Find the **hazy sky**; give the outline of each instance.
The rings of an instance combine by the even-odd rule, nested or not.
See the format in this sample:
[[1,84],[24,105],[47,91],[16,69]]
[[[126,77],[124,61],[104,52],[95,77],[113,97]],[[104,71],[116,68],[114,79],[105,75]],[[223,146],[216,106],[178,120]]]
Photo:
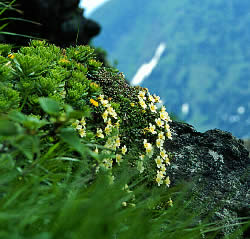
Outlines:
[[109,0],[81,0],[80,4],[80,8],[81,7],[85,9],[84,15],[86,16],[90,16],[93,11],[101,5],[108,1],[111,1]]

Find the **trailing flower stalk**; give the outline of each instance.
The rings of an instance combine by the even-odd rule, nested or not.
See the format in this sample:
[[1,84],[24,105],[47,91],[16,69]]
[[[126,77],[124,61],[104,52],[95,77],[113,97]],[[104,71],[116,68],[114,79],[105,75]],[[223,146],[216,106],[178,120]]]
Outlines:
[[[154,158],[156,165],[156,175],[155,180],[158,186],[165,184],[168,188],[170,184],[169,176],[167,176],[167,168],[170,164],[169,157],[164,148],[164,143],[166,138],[171,140],[172,136],[169,124],[168,124],[171,120],[166,110],[165,106],[161,106],[160,110],[156,104],[160,102],[160,97],[155,95],[151,95],[147,89],[143,90],[139,91],[138,96],[139,104],[143,110],[147,109],[155,117],[154,124],[150,122],[148,127],[144,128],[145,135],[151,136],[147,139],[143,139],[143,145],[145,150],[145,154],[148,158]],[[137,166],[140,173],[144,171],[143,164],[143,160],[140,160]]]

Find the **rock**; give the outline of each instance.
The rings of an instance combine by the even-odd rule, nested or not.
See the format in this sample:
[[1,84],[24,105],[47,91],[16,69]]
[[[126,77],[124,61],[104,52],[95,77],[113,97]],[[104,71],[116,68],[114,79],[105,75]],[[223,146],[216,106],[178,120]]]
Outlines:
[[[250,180],[248,171],[250,163],[249,153],[246,149],[242,140],[236,138],[229,133],[217,129],[209,130],[204,133],[197,132],[192,126],[184,123],[176,122],[172,122],[170,126],[173,130],[173,140],[167,143],[166,150],[171,153],[173,158],[169,170],[170,177],[174,185],[182,181],[187,181],[193,183],[192,192],[195,196],[195,203],[197,207],[202,206],[204,211],[201,213],[204,217],[210,213],[212,209],[216,208],[214,214],[214,220],[220,220],[222,225],[234,224],[240,221],[236,218],[249,216],[250,209],[249,204],[250,200],[249,193],[249,188]],[[235,230],[235,227],[227,227],[223,230],[225,235]],[[247,235],[249,231],[245,232],[244,239]]]
[[[12,16],[34,21],[40,24],[31,23],[20,21],[12,21],[6,29],[5,27],[5,31],[47,39],[50,42],[62,47],[66,47],[77,44],[80,45],[84,45],[88,44],[90,40],[100,32],[100,25],[94,21],[86,18],[83,15],[83,9],[78,7],[80,0],[64,0],[60,1],[54,0],[32,0],[28,1],[24,0],[19,0],[16,8],[20,10],[19,12],[7,11],[6,17]],[[29,38],[4,35],[0,40],[4,42],[19,45],[27,45],[29,41]],[[18,13],[22,11],[22,16]]]

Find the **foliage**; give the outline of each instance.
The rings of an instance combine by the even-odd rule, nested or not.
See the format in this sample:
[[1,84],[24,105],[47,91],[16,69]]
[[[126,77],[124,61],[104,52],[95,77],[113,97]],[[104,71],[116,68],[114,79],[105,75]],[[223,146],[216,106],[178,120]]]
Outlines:
[[[167,233],[168,238],[200,238],[201,235],[213,232],[217,233],[221,228],[204,222],[200,225],[196,216],[187,209],[189,194],[183,196],[180,188],[165,190],[171,184],[167,172],[167,167],[170,163],[171,157],[164,149],[165,140],[171,140],[171,130],[168,124],[170,119],[163,105],[158,107],[159,97],[150,94],[147,89],[139,87],[130,87],[126,82],[123,75],[114,69],[102,67],[100,62],[96,61],[93,49],[88,46],[79,46],[63,49],[37,40],[31,42],[29,47],[23,47],[15,54],[8,45],[0,45],[1,52],[0,61],[0,183],[0,238],[80,238],[83,234],[85,238],[165,238]],[[174,206],[171,197],[175,199]],[[236,233],[241,233],[241,229]]]
[[[163,42],[167,47],[158,64],[148,79],[143,82],[142,86],[149,88],[152,92],[161,96],[168,107],[168,111],[173,112],[187,122],[193,125],[200,131],[216,128],[232,132],[236,137],[249,138],[249,117],[250,113],[249,98],[249,83],[248,79],[250,74],[249,66],[250,54],[248,47],[250,36],[249,26],[250,20],[249,14],[250,2],[246,0],[239,1],[235,0],[230,1],[224,0],[207,0],[203,1],[195,0],[176,1],[172,0],[164,1],[159,0],[146,2],[142,0],[130,1],[117,0],[108,2],[96,10],[91,17],[102,24],[104,31],[94,40],[94,44],[102,47],[108,51],[110,60],[117,59],[119,63],[118,68],[126,73],[127,79],[131,80],[141,65],[151,60],[158,45]],[[183,104],[189,104],[189,114],[182,113]]]
[[[126,83],[122,74],[111,68],[101,67],[101,63],[95,60],[94,50],[87,46],[73,47],[63,50],[53,45],[48,45],[44,42],[38,41],[32,41],[30,47],[22,47],[18,53],[12,53],[2,56],[3,61],[0,78],[2,86],[0,93],[0,112],[5,113],[11,110],[17,110],[28,115],[32,114],[39,119],[47,119],[46,113],[64,121],[68,118],[65,110],[69,109],[63,103],[69,104],[75,110],[86,113],[86,117],[76,118],[72,124],[83,140],[96,144],[103,145],[110,150],[103,150],[111,156],[103,159],[103,164],[110,170],[114,164],[119,164],[125,159],[127,154],[133,156],[133,162],[130,162],[131,167],[137,166],[140,173],[145,171],[145,175],[149,175],[150,181],[158,180],[162,184],[165,177],[167,186],[170,182],[166,174],[166,166],[170,164],[168,155],[163,148],[165,138],[171,139],[171,132],[168,123],[170,119],[163,105],[159,111],[156,104],[161,99],[150,94],[146,89],[131,87]],[[96,171],[100,165],[96,163]],[[40,97],[51,97],[46,99]],[[53,100],[57,102],[56,106]],[[115,153],[113,157],[111,152]]]

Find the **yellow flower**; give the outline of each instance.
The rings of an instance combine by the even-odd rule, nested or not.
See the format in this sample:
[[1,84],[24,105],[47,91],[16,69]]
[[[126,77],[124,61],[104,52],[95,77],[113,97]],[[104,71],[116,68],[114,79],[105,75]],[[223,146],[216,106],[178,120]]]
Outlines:
[[97,83],[93,82],[92,83],[91,81],[90,86],[94,88],[98,88],[99,86]]
[[157,168],[160,168],[162,165],[162,160],[159,155],[158,157],[157,155],[157,158],[155,158],[155,161],[157,165]]
[[112,122],[110,118],[108,118],[107,121],[107,125],[112,126]]
[[169,206],[173,207],[173,200],[172,202],[171,197],[168,202]]
[[138,98],[144,100],[146,99],[145,94],[145,92],[143,91],[139,91]]
[[114,124],[118,129],[120,125],[119,120]]
[[99,103],[93,99],[90,99],[90,103],[94,105],[96,107],[98,107]]
[[157,111],[156,112],[157,108],[155,104],[154,106],[154,103],[150,103],[149,107],[151,111],[151,112],[156,113]]
[[106,135],[109,135],[112,131],[112,126],[108,125],[107,125],[104,130]]
[[14,57],[14,54],[10,54],[7,56],[11,59],[14,59],[15,55]]
[[99,95],[98,99],[100,100],[104,100],[104,95]]
[[117,143],[115,143],[116,147],[120,147],[120,139],[121,138],[117,137],[115,142]]
[[104,135],[102,129],[98,128],[97,131],[96,136],[100,138],[104,138]]
[[108,115],[108,111],[106,109],[102,115],[103,120],[104,118],[104,122],[108,121],[107,120]]
[[86,127],[82,127],[82,125],[81,125],[80,124],[76,126],[76,129],[79,130]]
[[105,158],[102,163],[103,163],[104,167],[106,167],[108,169],[112,168],[113,160],[109,158]]
[[101,104],[105,107],[111,106],[110,105],[109,103],[108,100],[101,100]]
[[164,159],[165,159],[169,156],[165,153],[167,152],[163,149],[161,149],[160,154],[160,156]]
[[163,182],[162,178],[160,174],[157,174],[156,181],[159,187],[161,184],[163,184]]
[[157,176],[161,177],[162,180],[165,176],[164,174],[166,173],[163,172],[158,170],[157,172]]
[[144,100],[142,99],[140,99],[139,102],[140,106],[144,109],[148,108],[147,107],[147,106]]
[[156,141],[156,145],[159,149],[160,148],[163,146],[164,141],[160,139],[157,139]]
[[130,103],[130,104],[133,108],[135,105],[134,103]]
[[172,136],[170,131],[169,130],[166,134],[166,135],[168,139],[172,139]]
[[94,151],[97,155],[99,152],[98,148],[96,147]]
[[[63,58],[58,61],[61,63],[70,63],[70,61],[65,58]],[[12,59],[13,59],[13,58],[12,57]]]
[[127,206],[127,204],[124,200],[124,202],[122,202],[122,206],[125,207]]
[[151,95],[148,96],[149,101],[150,101],[154,103],[155,102],[155,98]]
[[86,122],[84,117],[83,116],[80,122],[83,127],[86,126]]
[[150,122],[149,125],[148,131],[153,134],[154,134],[158,133],[155,131],[155,129],[156,128],[154,124],[153,126]]
[[164,141],[165,139],[164,132],[160,132],[158,135],[158,139],[160,139]]
[[140,160],[144,160],[145,156],[146,155],[141,155],[139,156]]
[[164,126],[163,122],[160,118],[156,118],[158,119],[155,119],[155,121],[158,127],[163,127]]
[[80,128],[82,129],[79,129],[79,133],[81,137],[85,137],[86,136],[86,132],[84,128]]
[[143,144],[144,142],[144,148],[146,149],[146,153],[148,154],[151,153],[153,148],[151,144],[147,142],[147,141],[145,138]]
[[72,123],[72,125],[74,128],[78,128],[77,127],[79,124],[79,120],[76,120],[76,121]]
[[162,164],[160,168],[160,170],[165,176],[166,172],[166,168],[164,164]]
[[160,119],[165,120],[163,121],[167,121],[169,116],[168,117],[168,113],[166,112],[160,112]]
[[107,108],[108,113],[114,118],[117,119],[117,114],[113,108],[109,105]]
[[119,166],[122,161],[122,155],[120,154],[116,154],[116,161],[118,164]]
[[153,97],[154,95],[155,103],[159,103],[160,101],[160,97],[155,95],[154,93]]
[[125,155],[127,151],[127,149],[126,145],[124,145],[121,150],[122,150],[122,154]]
[[163,105],[161,108],[161,112],[165,112],[166,111],[166,107]]
[[165,126],[165,130],[168,131],[170,130],[170,128],[169,124],[166,123]]
[[170,165],[170,160],[167,154],[164,159],[166,164],[169,165]]
[[164,180],[164,182],[168,188],[170,184],[170,181],[169,176],[165,178],[167,179]]

